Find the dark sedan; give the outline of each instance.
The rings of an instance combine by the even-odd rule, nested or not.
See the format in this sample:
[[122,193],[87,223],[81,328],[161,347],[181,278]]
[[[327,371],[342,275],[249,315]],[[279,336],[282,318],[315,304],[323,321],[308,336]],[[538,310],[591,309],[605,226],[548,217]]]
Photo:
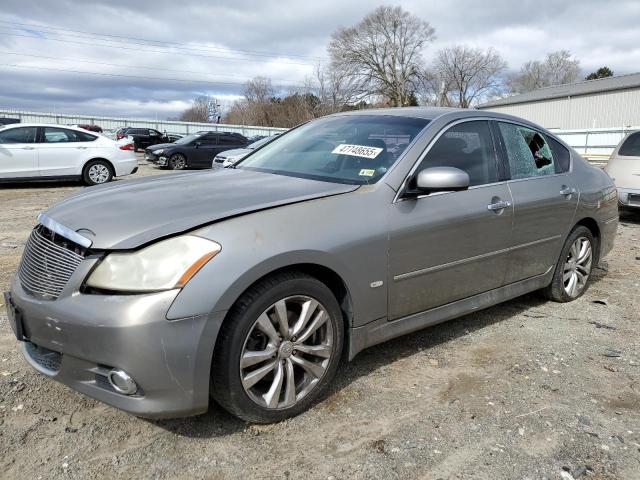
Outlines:
[[189,169],[211,168],[211,159],[221,152],[232,149],[245,147],[248,143],[248,139],[239,133],[223,132],[200,132],[183,137],[174,143],[167,143],[151,146],[145,150],[145,159],[152,163],[175,170]]

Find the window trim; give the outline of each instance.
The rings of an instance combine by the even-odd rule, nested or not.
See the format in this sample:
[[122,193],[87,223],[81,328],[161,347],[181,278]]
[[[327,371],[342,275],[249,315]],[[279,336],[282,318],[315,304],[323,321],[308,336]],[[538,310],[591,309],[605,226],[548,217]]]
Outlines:
[[[402,182],[395,195],[392,203],[397,203],[408,200],[419,199],[439,194],[457,193],[459,192],[436,192],[429,194],[414,196],[409,198],[404,196],[407,190],[409,181],[414,175],[417,169],[438,140],[443,135],[452,128],[460,124],[475,121],[482,121],[487,122],[491,135],[494,153],[494,162],[495,160],[499,181],[485,184],[470,186],[467,190],[502,184],[507,181],[501,179],[501,169],[500,165],[501,161],[496,148],[496,142],[492,131],[491,124],[493,117],[484,117],[471,117],[454,120],[443,126],[425,148],[414,163]],[[424,132],[429,126],[428,124],[423,131]],[[409,145],[405,151],[406,152],[411,145]],[[399,158],[396,163],[400,162]]]
[[[503,156],[502,163],[504,164],[505,172],[507,175],[507,181],[511,182],[515,182],[531,180],[542,178],[552,178],[558,176],[566,175],[573,172],[574,159],[570,148],[568,148],[563,141],[556,136],[549,132],[545,132],[540,129],[522,122],[518,122],[510,119],[492,118],[491,120],[496,123],[495,128],[497,134],[500,139],[501,152]],[[566,172],[558,173],[554,173],[550,175],[540,175],[515,179],[511,178],[510,164],[509,163],[508,155],[502,134],[497,123],[506,123],[515,125],[533,130],[543,136],[543,138],[550,137],[557,141],[563,147],[567,149],[569,153],[569,168]]]

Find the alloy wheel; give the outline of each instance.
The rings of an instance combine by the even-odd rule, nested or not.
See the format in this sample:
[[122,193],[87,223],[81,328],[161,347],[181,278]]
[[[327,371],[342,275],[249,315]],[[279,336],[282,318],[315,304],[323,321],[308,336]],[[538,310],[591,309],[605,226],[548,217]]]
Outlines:
[[95,184],[101,184],[106,182],[109,178],[110,174],[109,169],[105,165],[99,164],[95,164],[90,167],[88,171],[88,175],[91,181]]
[[260,315],[251,328],[245,340],[240,359],[240,374],[243,387],[249,398],[260,406],[270,409],[280,409],[292,407],[316,387],[326,370],[334,353],[334,335],[333,326],[326,308],[316,300],[307,296],[290,296],[275,302]]
[[576,297],[585,289],[592,267],[592,248],[591,241],[585,237],[578,237],[570,247],[564,267],[563,274],[563,280],[565,292],[572,297]]
[[185,168],[186,166],[186,158],[182,155],[178,154],[171,157],[170,162],[172,169],[180,170]]

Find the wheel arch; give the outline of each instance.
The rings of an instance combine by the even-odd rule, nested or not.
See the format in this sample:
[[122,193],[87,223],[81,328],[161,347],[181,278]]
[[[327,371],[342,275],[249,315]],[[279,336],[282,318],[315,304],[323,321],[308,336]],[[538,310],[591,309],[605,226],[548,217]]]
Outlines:
[[601,238],[601,230],[599,226],[597,221],[592,217],[584,217],[575,224],[574,228],[578,226],[583,226],[590,230],[595,240],[596,244],[595,248],[596,256],[594,264],[597,265],[600,258]]
[[84,163],[82,167],[81,174],[84,178],[84,175],[89,164],[94,161],[102,161],[106,162],[108,166],[111,170],[112,175],[115,177],[116,173],[115,167],[113,163],[109,160],[103,157],[94,157],[84,162]]
[[[234,305],[244,296],[246,292],[257,284],[273,276],[287,272],[297,272],[308,275],[322,282],[332,293],[336,299],[340,307],[343,318],[345,335],[344,342],[344,348],[348,350],[349,338],[349,332],[352,325],[353,317],[353,300],[347,284],[341,276],[333,269],[318,263],[306,263],[295,263],[280,267],[270,271],[262,275],[245,288],[237,295],[233,304]],[[233,309],[233,305],[227,312],[221,326],[229,320],[229,312]],[[217,347],[218,337],[214,349]]]

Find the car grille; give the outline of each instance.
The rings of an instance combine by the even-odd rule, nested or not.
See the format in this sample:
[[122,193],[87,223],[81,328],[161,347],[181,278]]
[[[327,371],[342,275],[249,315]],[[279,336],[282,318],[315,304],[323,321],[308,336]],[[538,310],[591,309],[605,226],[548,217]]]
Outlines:
[[47,300],[53,300],[57,299],[86,254],[86,249],[72,242],[40,225],[33,230],[27,242],[18,271],[18,276],[24,290],[34,296]]
[[60,369],[62,358],[62,354],[37,345],[30,342],[25,342],[25,348],[27,353],[31,359],[41,367],[51,373],[57,373]]

